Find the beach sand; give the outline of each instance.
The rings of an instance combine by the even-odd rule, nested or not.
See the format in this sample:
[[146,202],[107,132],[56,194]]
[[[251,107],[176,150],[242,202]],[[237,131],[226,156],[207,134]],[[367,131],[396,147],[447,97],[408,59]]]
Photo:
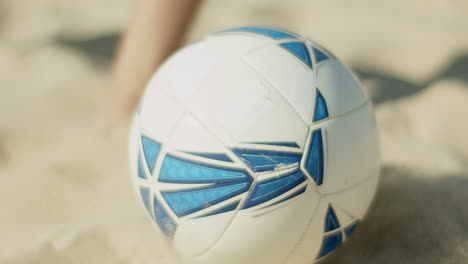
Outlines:
[[[128,123],[120,124],[105,132],[92,125],[97,107],[104,101],[109,90],[109,66],[120,32],[127,22],[132,4],[130,0],[73,1],[55,0],[3,0],[0,4],[0,113],[0,264],[147,263],[172,264],[179,263],[170,247],[147,218],[132,188],[127,166],[127,143]],[[352,238],[324,262],[329,263],[409,263],[416,264],[467,263],[468,253],[468,40],[468,2],[451,0],[378,2],[369,0],[345,1],[244,1],[212,0],[206,2],[189,35],[188,40],[231,26],[262,24],[281,26],[307,35],[330,49],[357,73],[374,101],[382,148],[382,181],[374,203],[366,219]]]

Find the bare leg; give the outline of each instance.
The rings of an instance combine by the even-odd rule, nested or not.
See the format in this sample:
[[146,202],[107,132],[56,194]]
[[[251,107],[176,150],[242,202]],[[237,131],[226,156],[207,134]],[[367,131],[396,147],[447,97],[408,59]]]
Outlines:
[[113,123],[118,120],[124,119],[128,119],[134,110],[144,88],[147,82],[155,70],[170,53],[179,46],[201,0],[137,0],[136,6],[130,23],[125,33],[119,46],[112,70],[112,76],[111,89],[108,102],[104,102],[104,108],[100,111],[99,116],[100,121],[109,122]]

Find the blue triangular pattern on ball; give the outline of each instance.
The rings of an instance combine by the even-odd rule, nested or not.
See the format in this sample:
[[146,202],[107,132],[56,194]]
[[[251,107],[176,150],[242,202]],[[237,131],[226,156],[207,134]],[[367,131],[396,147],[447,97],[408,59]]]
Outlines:
[[252,170],[257,172],[264,171],[272,170],[281,165],[291,165],[296,163],[299,164],[301,158],[301,154],[296,153],[273,151],[264,150],[242,149],[233,149],[233,152],[241,158]]
[[143,152],[145,157],[146,163],[151,173],[152,173],[158,156],[161,148],[161,144],[156,142],[149,138],[142,135],[141,137],[142,139]]
[[359,221],[357,221],[353,223],[352,224],[345,228],[345,232],[348,237],[353,233],[358,226],[359,225]]
[[236,184],[218,184],[206,188],[180,191],[162,192],[163,197],[174,212],[179,217],[181,217],[192,213],[233,197],[243,192],[248,189],[249,185],[248,183],[238,183]]
[[164,160],[159,175],[159,182],[178,183],[221,183],[239,181],[247,182],[252,179],[243,172],[235,169],[207,164],[203,164],[198,162],[174,156],[167,154]]
[[292,147],[296,148],[300,148],[300,146],[296,143],[298,142],[245,142],[243,143],[253,144],[268,145],[277,146]]
[[327,105],[323,96],[317,88],[315,106],[314,118],[314,122],[321,120],[328,117],[329,115]]
[[339,228],[340,226],[340,225],[332,206],[330,204],[329,207],[326,217],[325,226],[325,232],[329,232]]
[[155,196],[154,200],[154,204],[155,218],[156,222],[159,227],[164,233],[168,238],[172,239],[177,228],[177,223],[173,220],[169,214],[157,198]]
[[209,159],[217,160],[222,161],[228,162],[232,162],[232,160],[230,157],[223,153],[216,153],[198,152],[184,151],[184,153]]
[[153,213],[152,215],[151,209],[150,198],[151,200],[150,193],[150,189],[146,187],[140,187],[140,194],[144,205],[149,215],[153,218]]
[[335,233],[330,235],[325,236],[322,243],[322,247],[318,258],[321,258],[327,255],[333,251],[341,245],[342,241],[342,236],[341,231],[339,231]]
[[316,48],[313,48],[314,53],[316,62],[318,63],[318,62],[329,59],[329,57],[323,52]]
[[275,29],[263,27],[239,27],[237,28],[229,29],[222,32],[246,32],[258,34],[263,35],[270,37],[274,39],[295,38],[297,38],[296,37],[288,33]]
[[301,171],[297,171],[288,175],[263,182],[257,183],[252,191],[250,196],[244,206],[244,208],[248,208],[262,203],[272,199],[281,195],[292,189],[300,184],[305,181],[305,177]]
[[324,164],[323,153],[323,145],[322,134],[320,129],[319,129],[312,132],[312,141],[308,153],[308,157],[305,165],[306,169],[315,181],[317,185],[321,185],[323,182],[323,168]]
[[286,43],[278,44],[293,54],[310,67],[312,68],[312,63],[309,52],[306,46],[303,42],[289,42],[287,43]]
[[227,212],[235,210],[240,202],[240,200],[222,207],[211,212],[205,214],[198,217],[197,218],[205,217],[210,216]]
[[138,155],[138,165],[137,163],[138,169],[138,177],[142,179],[146,179],[147,178],[146,176],[146,172],[145,174],[144,169],[142,163],[141,155]]

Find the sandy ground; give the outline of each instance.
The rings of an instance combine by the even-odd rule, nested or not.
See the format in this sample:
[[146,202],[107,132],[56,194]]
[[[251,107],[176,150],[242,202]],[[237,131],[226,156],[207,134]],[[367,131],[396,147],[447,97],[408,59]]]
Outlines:
[[[127,263],[178,263],[167,244],[159,235],[139,205],[131,187],[126,165],[126,149],[127,123],[106,132],[91,129],[96,106],[105,96],[109,78],[108,67],[120,31],[127,21],[132,2],[128,0],[75,1],[53,0],[1,0],[0,5],[0,113],[0,264]],[[327,1],[243,1],[213,0],[207,2],[189,35],[189,39],[223,28],[247,24],[263,24],[278,25],[303,33],[322,43],[349,64],[362,79],[373,98],[381,134],[383,166],[381,187],[367,219],[349,242],[328,259],[326,263],[418,263],[431,264],[468,262],[468,94],[468,2],[451,0],[379,1],[364,0],[348,1],[331,0]]]

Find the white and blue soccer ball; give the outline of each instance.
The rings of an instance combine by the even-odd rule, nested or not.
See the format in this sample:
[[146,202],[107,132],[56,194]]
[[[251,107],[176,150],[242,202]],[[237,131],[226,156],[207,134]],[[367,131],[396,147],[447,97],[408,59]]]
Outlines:
[[332,54],[312,41],[290,31],[264,27],[242,27],[215,33],[178,51],[157,71],[149,83],[133,122],[130,143],[131,168],[135,186],[149,215],[187,263],[214,264],[292,264],[313,263],[325,257],[341,245],[350,235],[365,215],[375,193],[379,175],[379,152],[376,125],[370,100],[350,70]]

